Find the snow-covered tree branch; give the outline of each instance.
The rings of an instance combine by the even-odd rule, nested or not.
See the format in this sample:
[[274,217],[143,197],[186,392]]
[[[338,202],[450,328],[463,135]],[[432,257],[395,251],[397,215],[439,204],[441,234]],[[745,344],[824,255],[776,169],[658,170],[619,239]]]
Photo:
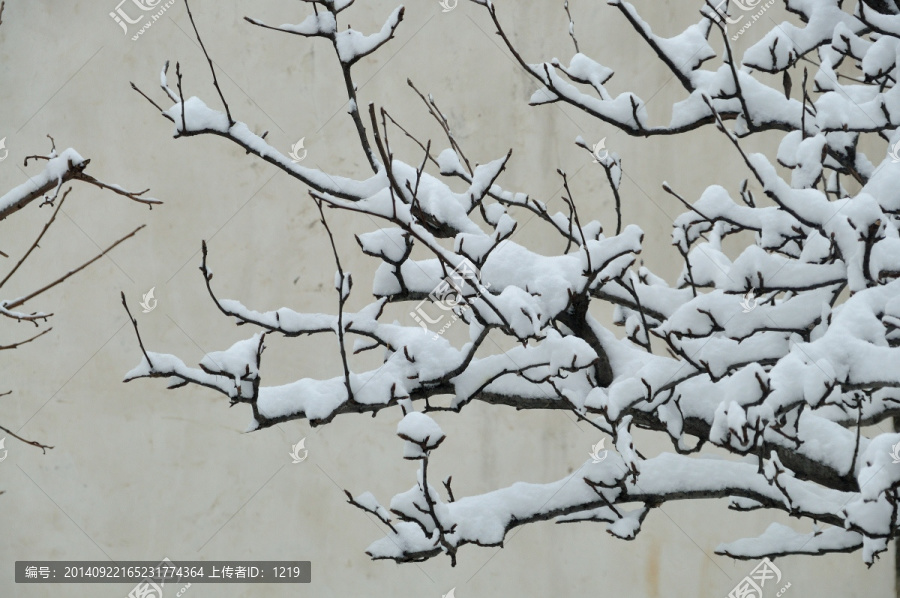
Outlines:
[[[710,185],[699,197],[687,198],[661,180],[656,182],[686,207],[673,224],[673,247],[685,259],[682,274],[670,281],[636,262],[644,236],[638,224],[582,222],[565,172],[559,169],[568,213],[549,213],[545,203],[506,186],[501,177],[512,153],[479,163],[463,152],[435,98],[409,84],[439,125],[445,148],[421,141],[384,109],[359,110],[352,72],[353,63],[388,43],[402,20],[402,7],[386,14],[383,28],[372,35],[338,28],[339,15],[353,0],[309,0],[313,13],[299,24],[254,26],[332,41],[362,148],[375,175],[345,177],[297,165],[233,117],[217,84],[224,113],[195,98],[170,88],[165,67],[160,82],[170,106],[163,108],[138,89],[175,126],[175,137],[218,134],[300,180],[318,205],[368,215],[384,227],[356,237],[362,252],[379,260],[370,304],[356,312],[343,310],[353,285],[336,252],[338,314],[305,313],[288,307],[256,309],[216,294],[205,243],[201,268],[212,303],[224,314],[259,331],[191,368],[175,356],[142,349],[143,359],[125,378],[166,377],[170,386],[203,385],[252,408],[251,430],[305,417],[315,427],[345,413],[380,412],[397,418],[404,458],[422,462],[415,484],[383,507],[371,493],[348,494],[351,504],[380,518],[388,534],[367,549],[372,558],[414,561],[445,553],[454,561],[462,545],[499,546],[513,527],[542,520],[603,522],[613,536],[633,540],[652,509],[672,500],[727,499],[734,510],[772,509],[829,526],[806,533],[775,523],[754,539],[735,539],[716,550],[736,558],[857,551],[869,565],[897,534],[900,434],[869,428],[900,414],[900,98],[893,88],[900,72],[900,10],[890,1],[786,0],[795,22],[780,23],[738,57],[732,45],[748,5],[697,3],[698,21],[673,38],[660,37],[631,3],[612,0],[610,11],[632,27],[680,82],[686,97],[673,106],[669,124],[652,124],[642,99],[629,92],[614,96],[607,88],[614,70],[580,52],[572,12],[562,13],[576,50],[569,61],[529,62],[504,30],[503,6],[476,0],[522,69],[539,83],[530,103],[564,102],[633,136],[673,135],[707,126],[717,127],[748,174],[732,188]],[[482,495],[455,498],[447,478],[439,491],[429,464],[445,434],[427,412],[446,410],[429,399],[451,394],[450,411],[458,412],[473,401],[538,410],[566,410],[612,438],[616,451],[548,484],[517,483]],[[306,377],[284,385],[264,386],[259,373],[266,335],[336,334],[344,374],[330,379]],[[522,215],[535,216],[567,246],[560,255],[540,255],[512,236]],[[634,445],[634,429],[653,430],[671,439],[672,451],[648,458]],[[435,319],[417,308],[404,323],[382,318],[387,303],[423,301],[445,315]],[[594,157],[620,205],[621,158],[611,153]],[[431,326],[451,315],[468,327],[468,342],[457,347]],[[782,137],[775,156],[748,152],[744,139],[761,132]],[[358,372],[347,349],[352,338],[352,354],[380,347],[385,353],[381,368]],[[592,302],[612,302],[623,340],[590,314]],[[390,129],[414,140],[423,153],[400,159],[390,149]],[[505,352],[492,351],[487,334],[504,335],[518,345]],[[737,253],[722,249],[728,236],[744,243]],[[707,446],[731,453],[730,460],[707,454]],[[431,257],[413,260],[413,247]],[[573,141],[593,154],[586,140]]]
[[[55,220],[72,187],[67,189],[60,195],[63,185],[74,180],[82,181],[102,189],[106,189],[135,201],[146,204],[150,207],[161,202],[144,196],[149,191],[129,192],[118,185],[105,183],[84,172],[91,160],[82,158],[72,147],[57,154],[54,139],[48,135],[51,142],[51,151],[47,156],[35,155],[25,157],[24,166],[28,167],[28,160],[43,160],[47,162],[42,171],[0,197],[0,222],[37,200],[41,199],[40,207],[47,205],[54,207],[54,211],[31,245],[0,280],[0,290],[7,283],[33,253]],[[100,258],[119,244],[137,233],[141,226],[118,240],[92,259],[76,267],[39,288],[21,297],[6,300],[0,299],[0,315],[18,322],[31,322],[37,329],[54,314],[40,311],[23,312],[16,309],[23,304],[56,286]],[[34,334],[0,346],[0,351],[14,349],[35,340],[52,330],[48,327]],[[22,442],[40,448],[43,452],[52,447],[35,440],[29,440],[0,425],[0,430]],[[5,6],[5,2],[0,2],[0,26]],[[13,391],[0,392],[0,397],[9,395]],[[0,251],[3,258],[9,258],[8,254]]]
[[[51,137],[51,153],[45,156],[36,155],[25,157],[25,167],[30,159],[47,161],[42,171],[0,197],[0,221],[4,221],[36,200],[41,199],[37,207],[49,206],[53,209],[48,219],[28,248],[0,279],[0,291],[6,285],[40,246],[41,241],[55,221],[73,187],[62,190],[65,184],[72,181],[81,181],[100,188],[109,190],[150,207],[161,202],[155,199],[144,197],[147,191],[135,192],[127,191],[118,185],[105,183],[84,172],[90,160],[80,156],[76,150],[69,148],[60,153],[56,152],[55,143]],[[0,346],[0,351],[13,349],[33,341],[51,331],[50,327],[41,328],[53,314],[42,311],[21,311],[19,307],[55,287],[101,258],[118,245],[136,234],[145,225],[141,226],[120,238],[89,260],[54,278],[50,278],[45,284],[21,296],[8,299],[0,299],[0,316],[13,320],[33,324],[39,331],[14,342]],[[21,441],[42,449],[53,448],[37,441],[25,439],[6,427],[0,426],[0,430]],[[0,254],[5,258],[11,257],[0,250]],[[12,391],[5,391],[0,396],[8,395]],[[0,14],[3,7],[0,3]]]

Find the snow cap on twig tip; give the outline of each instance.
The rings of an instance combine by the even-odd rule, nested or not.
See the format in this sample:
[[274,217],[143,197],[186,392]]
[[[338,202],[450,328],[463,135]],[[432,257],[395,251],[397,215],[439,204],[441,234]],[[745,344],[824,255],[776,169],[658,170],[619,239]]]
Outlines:
[[397,429],[397,435],[405,441],[404,454],[404,459],[422,459],[426,457],[428,452],[438,447],[445,438],[444,434],[438,424],[428,415],[418,412],[409,412],[399,423]]

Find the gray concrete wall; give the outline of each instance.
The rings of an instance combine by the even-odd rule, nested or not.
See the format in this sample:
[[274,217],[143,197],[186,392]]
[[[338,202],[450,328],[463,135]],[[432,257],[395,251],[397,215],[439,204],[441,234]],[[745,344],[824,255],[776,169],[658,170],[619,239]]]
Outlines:
[[[214,310],[199,273],[201,239],[208,241],[217,292],[262,310],[286,306],[309,311],[334,312],[333,265],[313,203],[297,181],[218,137],[172,140],[173,126],[129,86],[130,80],[168,108],[158,83],[163,62],[180,60],[185,92],[221,107],[181,0],[135,42],[109,16],[117,0],[7,0],[0,33],[0,126],[10,156],[0,164],[0,191],[21,183],[40,166],[22,167],[23,156],[49,150],[48,134],[92,160],[89,172],[105,181],[151,190],[165,205],[150,211],[123,198],[78,184],[30,267],[11,281],[2,297],[15,297],[55,277],[143,222],[148,228],[85,272],[26,307],[54,312],[52,332],[36,342],[2,354],[3,372],[0,425],[55,446],[47,454],[7,438],[8,458],[0,464],[0,597],[124,597],[131,585],[15,585],[12,572],[15,559],[133,560],[311,559],[314,583],[300,586],[193,585],[186,596],[440,597],[454,587],[457,596],[724,596],[755,565],[713,555],[717,543],[762,532],[772,519],[797,525],[782,515],[729,513],[723,503],[668,504],[652,512],[635,542],[613,540],[600,525],[533,525],[509,534],[505,549],[465,547],[454,569],[445,557],[403,566],[369,560],[363,550],[385,530],[345,502],[342,490],[372,491],[383,502],[414,484],[416,464],[402,460],[395,408],[376,417],[347,416],[314,431],[303,420],[244,435],[250,412],[203,388],[166,391],[162,380],[120,381],[141,355],[118,295],[123,290],[137,316],[147,349],[177,354],[190,364],[251,334]],[[484,163],[514,149],[503,183],[563,209],[556,167],[568,170],[583,219],[598,218],[614,229],[613,199],[601,171],[572,142],[577,134],[623,155],[624,221],[639,223],[646,232],[645,263],[673,281],[681,261],[669,244],[671,219],[683,209],[659,187],[664,179],[690,199],[713,182],[735,188],[746,175],[726,139],[711,129],[675,138],[633,139],[566,106],[527,107],[534,86],[501,48],[484,11],[466,2],[444,14],[437,0],[411,2],[394,41],[354,67],[361,101],[384,106],[410,130],[444,148],[440,132],[405,81],[434,94],[471,159]],[[246,14],[272,23],[299,22],[309,8],[288,0],[192,0],[192,7],[233,114],[285,152],[304,136],[308,164],[347,176],[369,176],[346,106],[343,86],[330,44],[254,28],[242,20]],[[448,438],[432,462],[438,476],[452,475],[458,497],[521,481],[544,482],[558,479],[582,464],[597,435],[563,414],[524,413],[475,404],[458,415],[436,415]],[[635,91],[647,100],[654,120],[664,123],[683,90],[616,10],[601,2],[571,1],[583,50],[618,71],[610,89]],[[894,574],[889,557],[868,572],[858,555],[779,559],[790,596],[889,596]],[[572,55],[561,2],[497,2],[511,35],[530,61]],[[269,338],[262,371],[266,385],[340,373],[336,342],[324,336],[307,339]],[[372,229],[369,220],[332,213],[341,256],[357,282],[350,310],[363,304],[376,262],[361,255],[351,233]],[[697,2],[643,2],[637,5],[661,34],[672,35],[697,18]],[[50,212],[33,206],[1,226],[0,250],[19,256]],[[342,21],[364,31],[376,29],[394,4],[359,0]],[[515,239],[546,253],[564,248],[539,222],[523,218]],[[391,138],[400,158],[416,164],[422,156],[395,131]],[[31,333],[30,325],[3,322],[3,344]],[[292,465],[289,448],[305,436],[309,459]],[[137,302],[153,286],[159,306],[144,315]],[[646,450],[666,450],[665,439],[644,439]],[[744,46],[765,33],[760,25],[740,40]],[[374,366],[374,355],[355,361],[358,371]],[[765,148],[771,139],[750,140],[750,147]]]

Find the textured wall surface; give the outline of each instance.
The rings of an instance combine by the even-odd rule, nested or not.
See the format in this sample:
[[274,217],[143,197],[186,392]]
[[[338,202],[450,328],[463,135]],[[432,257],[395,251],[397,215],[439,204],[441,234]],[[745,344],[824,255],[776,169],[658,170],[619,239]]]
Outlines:
[[[222,108],[181,0],[135,40],[139,24],[125,33],[110,16],[118,0],[7,0],[0,32],[0,130],[10,154],[0,165],[0,194],[40,171],[40,164],[22,167],[24,156],[49,151],[46,133],[90,159],[93,176],[134,189],[147,188],[166,204],[151,211],[122,197],[77,184],[29,269],[12,278],[2,298],[17,297],[66,271],[142,222],[148,227],[84,272],[25,307],[53,312],[51,333],[14,351],[0,353],[3,366],[0,425],[56,447],[46,453],[6,437],[7,458],[0,466],[0,597],[125,597],[131,585],[15,585],[12,562],[18,559],[157,560],[312,560],[313,584],[297,586],[193,585],[185,596],[439,597],[455,587],[455,596],[724,596],[756,564],[715,556],[717,543],[763,532],[771,519],[791,524],[783,514],[729,512],[723,502],[668,504],[652,512],[635,542],[610,538],[601,525],[532,525],[509,534],[504,549],[466,546],[455,569],[445,557],[406,565],[371,561],[363,552],[385,529],[345,502],[343,491],[372,491],[382,502],[413,485],[417,464],[403,460],[395,429],[400,409],[392,408],[375,417],[349,415],[314,430],[303,420],[244,435],[250,411],[197,386],[167,392],[163,380],[120,381],[140,359],[140,350],[118,296],[124,290],[149,350],[175,353],[190,364],[251,334],[214,309],[199,273],[201,239],[208,242],[216,292],[263,311],[282,306],[329,313],[336,309],[330,248],[307,189],[286,174],[219,137],[172,138],[173,126],[128,85],[132,81],[166,109],[170,104],[158,86],[163,62],[180,60],[184,93]],[[434,95],[470,158],[483,163],[514,150],[502,184],[549,202],[551,211],[564,210],[556,168],[568,171],[583,220],[597,218],[614,231],[613,199],[602,171],[572,140],[600,141],[623,157],[623,220],[645,230],[644,263],[673,282],[682,264],[669,242],[671,220],[684,209],[660,188],[665,180],[691,201],[710,183],[735,189],[746,175],[727,140],[711,128],[675,138],[633,139],[568,107],[526,105],[534,87],[501,45],[484,10],[465,2],[445,13],[437,0],[412,1],[395,39],[353,69],[361,102],[383,106],[411,132],[443,149],[445,139],[405,80]],[[301,136],[308,152],[304,165],[359,178],[370,174],[347,111],[344,86],[330,43],[255,28],[242,19],[246,14],[270,23],[299,22],[311,9],[295,0],[192,0],[192,8],[233,114],[286,153]],[[448,437],[432,464],[440,478],[452,473],[456,496],[483,492],[521,480],[547,483],[579,468],[598,435],[562,413],[540,414],[474,404],[459,413],[435,415]],[[618,71],[609,88],[639,93],[655,122],[665,123],[684,91],[617,11],[601,2],[572,1],[582,51]],[[857,555],[778,559],[790,596],[890,596],[893,581],[892,553],[868,572]],[[562,1],[496,2],[511,37],[529,61],[572,56]],[[269,338],[263,369],[265,385],[341,373],[336,341],[321,335],[302,339]],[[330,213],[344,265],[356,278],[349,310],[364,305],[376,262],[360,253],[351,234],[374,229],[369,219]],[[27,247],[50,212],[35,205],[0,225],[0,249],[10,255],[2,271]],[[698,18],[696,1],[643,2],[636,6],[662,35],[673,35]],[[394,4],[360,0],[342,16],[356,29],[374,31]],[[514,239],[546,254],[565,248],[541,223],[522,218]],[[391,141],[399,158],[417,165],[422,153],[393,128]],[[2,344],[30,334],[30,325],[3,321]],[[292,465],[288,452],[304,437],[309,459]],[[143,314],[137,303],[152,286],[159,305]],[[772,21],[747,31],[738,45],[758,40]],[[646,447],[667,451],[666,440],[640,438]],[[376,355],[353,362],[358,371],[375,366]],[[752,139],[747,146],[764,149],[771,139]],[[596,314],[607,322],[612,310],[598,305]],[[775,7],[765,19],[785,18]]]

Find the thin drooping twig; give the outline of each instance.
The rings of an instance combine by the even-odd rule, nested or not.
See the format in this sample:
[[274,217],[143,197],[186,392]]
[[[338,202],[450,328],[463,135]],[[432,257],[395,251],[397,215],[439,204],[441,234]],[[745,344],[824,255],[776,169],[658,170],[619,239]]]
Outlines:
[[135,235],[139,231],[147,225],[141,225],[128,234],[122,237],[93,258],[75,269],[70,271],[54,281],[29,294],[10,303],[3,306],[7,309],[12,309],[23,304],[33,298],[56,286],[78,272],[82,270],[105,255],[110,251],[121,243]]
[[37,441],[29,440],[24,438],[20,436],[8,429],[0,425],[0,430],[2,430],[8,434],[19,440],[24,443],[41,449],[44,455],[47,449],[53,449],[53,446],[45,445]]

